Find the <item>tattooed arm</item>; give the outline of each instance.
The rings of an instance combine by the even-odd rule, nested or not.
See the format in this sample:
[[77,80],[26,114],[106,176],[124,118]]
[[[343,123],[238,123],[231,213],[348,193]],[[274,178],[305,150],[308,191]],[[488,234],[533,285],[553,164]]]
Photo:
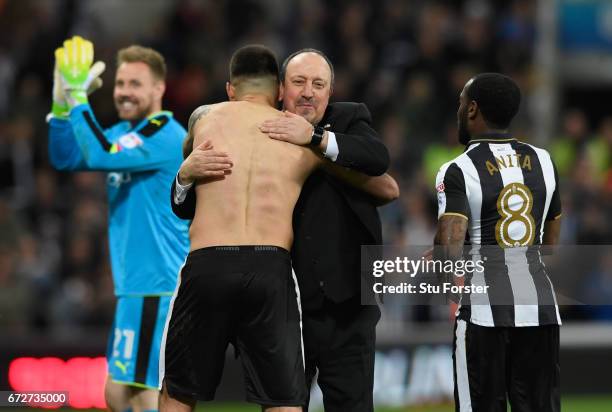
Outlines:
[[179,182],[183,185],[188,185],[197,179],[214,177],[222,179],[224,175],[233,165],[227,153],[214,150],[210,141],[206,140],[202,141],[197,147],[193,148],[194,140],[195,126],[201,118],[205,116],[209,113],[211,105],[204,105],[197,108],[190,117],[188,125],[188,133],[183,144],[183,154],[185,159],[182,164],[179,170],[178,177]]
[[[469,204],[466,193],[463,175],[455,163],[449,163],[442,166],[436,178],[436,188],[438,200],[438,219],[437,230],[434,242],[434,248],[431,252],[431,257],[437,261],[455,261],[463,258],[463,248],[467,232],[469,217]],[[439,282],[459,281],[459,279],[444,271],[437,274]]]
[[437,232],[434,241],[434,245],[437,250],[436,258],[455,260],[462,257],[468,221],[466,217],[459,214],[446,214],[441,216],[438,222]]
[[434,256],[444,259],[457,259],[461,258],[464,243],[467,230],[469,211],[469,203],[467,197],[465,183],[463,174],[457,165],[453,162],[449,162],[441,167],[436,179],[436,189],[438,200],[438,228],[434,243],[435,251]]

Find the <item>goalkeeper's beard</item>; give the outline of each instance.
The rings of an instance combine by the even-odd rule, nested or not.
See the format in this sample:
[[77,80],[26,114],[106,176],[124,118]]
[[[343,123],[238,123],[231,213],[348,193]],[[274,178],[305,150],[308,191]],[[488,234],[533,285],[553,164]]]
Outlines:
[[127,99],[115,100],[115,105],[118,115],[121,120],[130,121],[136,121],[141,120],[152,114],[153,110],[153,106],[152,101],[146,106],[142,106],[142,100],[137,99],[129,100],[133,104],[133,108],[127,109],[122,106],[122,103]]

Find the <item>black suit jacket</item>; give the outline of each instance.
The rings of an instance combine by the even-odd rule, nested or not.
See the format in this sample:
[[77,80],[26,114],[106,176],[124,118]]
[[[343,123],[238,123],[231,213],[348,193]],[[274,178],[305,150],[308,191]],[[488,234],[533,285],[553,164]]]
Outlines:
[[[306,181],[296,205],[293,216],[294,241],[292,249],[292,263],[298,279],[304,310],[315,310],[321,307],[325,297],[335,302],[341,302],[360,295],[361,287],[360,264],[361,244],[382,244],[381,225],[377,210],[368,195],[347,185],[324,172],[319,170],[314,172]],[[319,126],[335,133],[339,151],[337,164],[371,175],[382,175],[389,166],[389,153],[371,126],[371,116],[365,104],[338,102],[329,105]],[[172,209],[177,216],[184,219],[192,219],[195,212],[195,190],[190,190],[181,206],[174,203],[175,184],[173,183],[171,193]]]

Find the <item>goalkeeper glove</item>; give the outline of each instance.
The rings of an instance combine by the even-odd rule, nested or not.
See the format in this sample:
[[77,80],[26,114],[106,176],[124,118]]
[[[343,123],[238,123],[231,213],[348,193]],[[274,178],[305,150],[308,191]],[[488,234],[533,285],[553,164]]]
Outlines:
[[[74,107],[81,104],[87,103],[87,96],[96,89],[101,86],[101,80],[99,77],[105,69],[104,62],[97,62],[92,65],[93,59],[93,47],[92,43],[78,36],[74,36],[73,38],[65,41],[63,47],[56,49],[55,54],[57,75],[54,74],[54,104],[51,113],[60,115],[68,112]],[[62,102],[62,93],[64,98]]]
[[[60,73],[56,61],[53,74],[53,92],[52,109],[47,120],[52,117],[54,118],[67,119],[70,111],[63,88],[63,86]],[[96,76],[88,87],[87,92],[88,96],[101,87],[103,83],[102,79],[98,76],[105,70],[105,63],[99,61],[94,64],[90,70],[90,75]]]
[[62,86],[59,72],[56,61],[53,74],[52,107],[49,117],[64,119],[68,118],[69,110],[66,100]]

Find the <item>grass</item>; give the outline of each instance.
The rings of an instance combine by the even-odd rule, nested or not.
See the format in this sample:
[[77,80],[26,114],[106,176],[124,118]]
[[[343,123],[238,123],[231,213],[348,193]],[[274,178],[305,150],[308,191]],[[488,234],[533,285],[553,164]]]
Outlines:
[[[568,396],[563,398],[562,407],[562,412],[608,412],[612,411],[612,396]],[[196,412],[259,412],[259,407],[247,404],[224,404],[212,403],[210,404],[199,404],[197,408]],[[390,408],[392,407],[379,407],[375,408],[375,412],[454,412],[454,406],[450,405],[439,405],[412,407]],[[323,412],[321,411],[311,411],[314,412]]]
[[[612,411],[612,396],[568,396],[563,398],[562,407],[562,412],[608,412]],[[214,402],[210,403],[199,403],[195,412],[259,412],[260,410],[258,406],[245,403],[223,403]],[[423,406],[394,408],[388,407],[379,407],[375,408],[375,412],[454,412],[454,406],[448,405]],[[75,410],[68,408],[63,408],[59,411],[66,412],[86,412],[83,410]],[[0,408],[0,412],[15,412],[15,408]],[[89,412],[99,412],[100,410],[94,409]],[[48,409],[40,411],[50,411]],[[321,411],[311,411],[314,412],[323,412]]]

